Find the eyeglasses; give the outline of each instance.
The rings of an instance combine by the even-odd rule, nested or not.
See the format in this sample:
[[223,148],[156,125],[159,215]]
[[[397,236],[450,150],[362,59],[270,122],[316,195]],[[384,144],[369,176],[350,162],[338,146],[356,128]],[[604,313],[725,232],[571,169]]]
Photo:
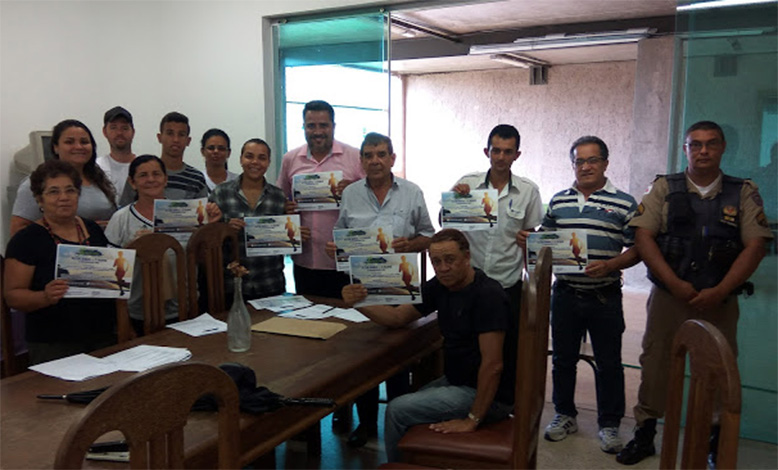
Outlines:
[[722,140],[714,139],[706,142],[695,141],[687,142],[686,143],[687,148],[694,153],[697,153],[701,151],[703,147],[707,147],[708,150],[716,151],[721,149],[723,145]]
[[64,189],[64,191],[58,188],[52,188],[43,192],[43,195],[47,197],[57,198],[64,194],[69,197],[77,196],[79,194],[79,190],[72,186]]
[[210,145],[206,147],[205,147],[208,151],[212,151],[212,152],[217,150],[221,152],[223,152],[229,150],[229,148],[225,146]]
[[605,158],[598,156],[594,156],[583,159],[576,159],[572,161],[573,165],[577,167],[581,167],[585,164],[594,165],[598,164],[606,160]]

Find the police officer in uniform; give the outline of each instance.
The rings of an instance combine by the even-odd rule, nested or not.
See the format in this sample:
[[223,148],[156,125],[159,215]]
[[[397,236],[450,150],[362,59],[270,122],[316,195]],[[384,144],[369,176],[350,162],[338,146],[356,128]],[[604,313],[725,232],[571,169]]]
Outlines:
[[[686,319],[703,319],[719,328],[737,354],[736,337],[739,312],[736,295],[751,287],[747,281],[765,255],[765,242],[772,238],[756,185],[752,182],[723,174],[720,169],[721,159],[726,147],[725,135],[718,124],[708,121],[702,121],[694,124],[686,131],[684,149],[688,162],[686,172],[658,177],[638,208],[638,214],[629,225],[636,227],[636,246],[649,271],[649,277],[653,283],[647,307],[647,320],[640,359],[641,369],[641,382],[634,412],[637,425],[634,438],[617,456],[617,462],[628,465],[634,464],[655,453],[654,439],[656,420],[664,415],[671,346],[677,330]],[[715,445],[712,441],[712,451],[715,461]]]

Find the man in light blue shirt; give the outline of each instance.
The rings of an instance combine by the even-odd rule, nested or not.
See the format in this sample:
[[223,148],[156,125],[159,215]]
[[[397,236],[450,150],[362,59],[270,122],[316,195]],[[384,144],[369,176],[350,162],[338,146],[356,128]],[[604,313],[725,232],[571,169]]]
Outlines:
[[[430,238],[435,231],[430,219],[422,191],[416,184],[395,176],[391,172],[396,157],[389,137],[376,133],[369,133],[365,137],[360,150],[360,161],[367,177],[348,186],[343,192],[339,217],[335,225],[335,229],[354,228],[365,228],[377,226],[391,226],[393,238],[391,246],[395,252],[419,252],[428,248]],[[356,400],[360,423],[349,438],[348,444],[353,447],[362,447],[369,437],[377,436],[378,392],[377,387]],[[407,391],[408,373],[401,373],[387,381],[387,393],[390,399]],[[329,256],[334,257],[336,248],[334,242],[328,242],[326,249]]]

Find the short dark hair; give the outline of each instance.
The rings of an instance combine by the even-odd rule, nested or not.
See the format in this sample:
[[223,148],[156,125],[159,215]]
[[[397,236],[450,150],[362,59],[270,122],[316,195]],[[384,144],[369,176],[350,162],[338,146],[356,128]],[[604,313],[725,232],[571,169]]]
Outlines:
[[145,154],[136,157],[130,164],[128,172],[129,172],[129,177],[134,180],[135,175],[139,166],[150,161],[155,161],[159,164],[161,169],[163,173],[166,173],[166,167],[163,161],[158,157],[154,155],[149,154]]
[[60,160],[48,160],[37,167],[30,176],[30,185],[32,193],[36,198],[42,196],[46,181],[50,179],[63,175],[69,177],[80,194],[82,185],[82,180],[78,171],[70,164]]
[[441,230],[433,235],[430,239],[430,245],[436,243],[451,241],[456,242],[460,250],[464,253],[469,252],[469,242],[462,232],[455,229],[447,228]]
[[252,138],[248,140],[242,145],[240,153],[241,157],[244,152],[245,148],[248,144],[255,144],[264,145],[268,150],[268,156],[270,159],[271,155],[271,149],[267,142],[260,138]]
[[376,146],[384,143],[387,144],[388,150],[390,155],[394,153],[391,139],[387,136],[375,132],[371,132],[366,134],[360,148],[360,156],[362,156],[365,146]]
[[160,122],[160,133],[163,133],[164,124],[170,122],[181,123],[186,124],[187,128],[187,135],[190,135],[191,130],[188,117],[181,113],[174,111],[168,113],[164,116]]
[[305,116],[308,111],[327,111],[330,117],[331,122],[334,123],[335,122],[334,117],[335,113],[333,108],[330,104],[325,101],[321,100],[314,100],[305,104],[303,111],[303,121],[305,120]]
[[201,148],[205,148],[207,142],[211,137],[218,136],[224,138],[227,144],[227,149],[230,150],[230,139],[226,132],[217,128],[213,128],[206,131],[203,135],[201,141]]
[[570,149],[570,157],[571,161],[575,161],[575,151],[577,147],[582,145],[589,144],[595,144],[599,146],[600,151],[600,155],[603,159],[608,160],[609,155],[609,151],[607,146],[603,140],[598,137],[589,135],[590,136],[584,136],[579,138],[574,141]]
[[721,127],[716,123],[712,121],[700,121],[691,125],[686,131],[684,135],[684,140],[693,132],[699,130],[710,130],[718,132],[722,140],[722,141],[726,143],[726,139],[723,131]]
[[487,144],[487,149],[491,148],[491,141],[494,136],[497,136],[503,139],[509,139],[513,138],[516,142],[516,149],[518,150],[520,147],[520,135],[518,131],[514,126],[506,124],[499,124],[492,129],[488,137]]

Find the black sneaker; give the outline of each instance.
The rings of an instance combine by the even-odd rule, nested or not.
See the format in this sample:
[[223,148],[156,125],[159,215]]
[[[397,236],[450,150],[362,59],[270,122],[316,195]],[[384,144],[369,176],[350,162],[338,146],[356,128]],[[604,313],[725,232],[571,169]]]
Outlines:
[[713,425],[711,429],[711,433],[709,443],[708,466],[708,470],[716,470],[717,466],[717,454],[719,441],[720,429],[720,425]]
[[617,454],[616,458],[617,462],[626,465],[633,465],[643,460],[648,457],[655,455],[656,452],[653,440],[656,433],[656,419],[648,419],[639,427],[635,431],[634,438]]
[[377,428],[373,427],[368,428],[360,424],[350,435],[348,439],[347,443],[349,447],[356,448],[363,447],[367,442],[371,438],[377,437]]
[[617,454],[616,458],[617,462],[626,465],[633,465],[641,461],[647,457],[653,456],[656,452],[653,440],[647,442],[634,438]]

